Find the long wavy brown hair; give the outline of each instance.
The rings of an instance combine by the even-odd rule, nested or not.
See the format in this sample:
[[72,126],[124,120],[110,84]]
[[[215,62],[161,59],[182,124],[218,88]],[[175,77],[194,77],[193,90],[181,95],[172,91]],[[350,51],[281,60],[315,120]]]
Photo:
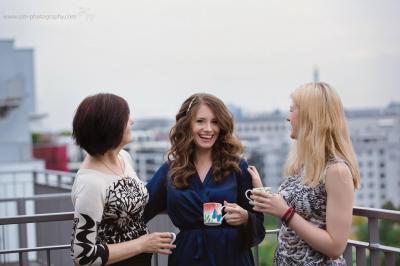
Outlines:
[[170,168],[170,173],[174,186],[180,189],[189,187],[189,178],[197,173],[194,162],[194,158],[196,147],[194,143],[194,139],[191,128],[191,123],[195,116],[200,106],[203,104],[207,105],[213,112],[216,117],[220,132],[218,137],[212,149],[212,168],[213,178],[215,182],[221,182],[230,172],[240,172],[239,162],[243,151],[243,147],[239,140],[233,135],[234,127],[233,117],[223,102],[218,98],[210,94],[204,93],[197,93],[185,100],[176,116],[176,122],[170,132],[170,137],[171,147],[168,153],[168,161]]

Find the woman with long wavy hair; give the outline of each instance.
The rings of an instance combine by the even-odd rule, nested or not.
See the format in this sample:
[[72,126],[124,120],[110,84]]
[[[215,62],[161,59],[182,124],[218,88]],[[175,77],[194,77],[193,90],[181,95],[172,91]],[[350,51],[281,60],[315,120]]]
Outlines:
[[[285,170],[286,179],[282,183],[277,194],[254,192],[250,203],[254,205],[254,210],[274,215],[282,219],[283,223],[280,230],[273,265],[347,265],[342,255],[346,246],[351,228],[354,190],[360,186],[360,178],[358,164],[352,147],[344,111],[340,98],[332,87],[325,83],[319,82],[306,84],[294,91],[291,96],[292,102],[287,120],[291,125],[291,137],[295,142],[287,160]],[[254,186],[261,186],[261,181],[256,169],[250,169]]]
[[[169,265],[178,265],[221,266],[226,265],[249,266],[254,265],[252,254],[250,248],[262,241],[265,235],[263,224],[263,215],[254,211],[245,197],[245,191],[252,188],[252,182],[246,161],[241,158],[242,146],[238,139],[233,135],[234,127],[233,117],[223,102],[215,96],[204,93],[198,93],[189,97],[182,105],[176,117],[176,123],[172,128],[170,134],[171,147],[168,153],[168,161],[163,164],[147,185],[150,197],[145,213],[146,220],[150,219],[159,212],[166,210],[173,223],[180,231],[175,242],[176,248],[169,257]],[[218,226],[210,226],[205,224],[203,220],[203,204],[209,202],[219,203],[225,206],[225,214],[222,224]]]

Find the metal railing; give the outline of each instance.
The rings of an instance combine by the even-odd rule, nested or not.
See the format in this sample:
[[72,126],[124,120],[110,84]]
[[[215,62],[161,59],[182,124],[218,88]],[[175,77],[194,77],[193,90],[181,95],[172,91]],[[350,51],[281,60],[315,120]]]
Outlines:
[[[64,191],[70,191],[75,177],[75,173],[61,171],[47,170],[2,170],[0,173],[0,204],[1,216],[23,215],[37,213],[37,210],[33,211],[37,206],[36,203],[41,201],[52,200],[56,202],[60,200],[65,202],[70,200],[70,193],[58,193],[32,196],[35,192],[35,185],[42,185],[47,192],[48,188],[56,188],[55,192]],[[16,223],[17,226],[13,225],[6,227],[0,225],[0,249],[12,248],[19,247],[23,252],[18,253],[18,257],[20,265],[28,265],[28,255],[29,251],[28,246],[28,233],[31,247],[33,243],[37,243],[37,224],[30,224]],[[9,253],[3,253],[0,257],[0,264],[6,261],[10,262],[15,261],[15,254],[11,257],[4,255]],[[29,258],[36,257],[35,253]],[[44,250],[42,247],[36,251]],[[57,239],[52,242],[57,244]],[[53,212],[58,210],[56,210],[46,212]],[[35,234],[33,237],[31,234]]]
[[[23,215],[12,217],[0,218],[0,225],[16,224],[20,225],[19,230],[19,235],[26,234],[26,228],[21,230],[21,225],[29,223],[33,223],[61,221],[66,221],[70,220],[72,221],[74,217],[73,212],[65,212],[63,213],[42,214],[30,215]],[[51,251],[55,250],[64,249],[69,249],[71,245],[67,245],[45,246],[40,247],[28,248],[23,248],[8,250],[0,250],[0,255],[4,254],[8,254],[17,253],[19,257],[19,265],[21,266],[30,265],[26,255],[30,252],[41,251],[46,251],[47,262],[46,266],[51,266]]]
[[[19,261],[19,265],[30,265],[26,254],[30,252],[46,251],[47,265],[51,265],[51,252],[55,250],[65,249],[69,249],[71,245],[58,245],[27,248],[27,224],[31,223],[73,221],[73,213],[71,212],[26,215],[26,201],[36,201],[60,199],[70,200],[70,193],[57,193],[23,197],[16,197],[0,199],[0,203],[11,202],[15,202],[17,211],[17,216],[0,218],[0,226],[13,224],[18,225],[18,235],[19,243],[21,248],[16,249],[0,250],[0,255],[9,254],[18,254]],[[353,207],[353,215],[363,217],[368,219],[368,242],[349,240],[344,255],[348,265],[353,265],[353,257],[357,266],[367,265],[367,254],[370,258],[370,266],[380,265],[380,258],[382,253],[384,258],[384,265],[395,265],[396,261],[396,256],[400,256],[400,248],[382,245],[379,239],[379,220],[387,220],[400,222],[400,211],[396,211],[381,209],[377,209],[358,207]],[[71,188],[73,181],[74,173],[70,173],[55,171],[44,170],[42,171],[1,171],[0,175],[11,175],[15,181],[17,174],[31,174],[35,184],[58,187],[67,189]],[[254,248],[256,265],[259,265],[259,260],[258,247]],[[267,230],[267,234],[277,234],[279,229]],[[153,262],[157,265],[158,256],[154,256]]]
[[383,251],[384,257],[384,265],[389,266],[395,266],[396,262],[396,256],[400,256],[400,248],[382,245],[380,244],[379,235],[379,220],[388,220],[398,222],[400,222],[400,211],[396,211],[383,209],[378,209],[359,207],[355,207],[353,210],[353,216],[359,216],[368,218],[368,242],[349,240],[347,247],[344,253],[344,256],[348,265],[352,265],[353,247],[356,249],[356,266],[363,266],[367,265],[366,260],[366,252],[368,249],[370,256],[370,265],[380,265],[380,255]]
[[[379,242],[379,235],[378,220],[390,220],[400,222],[400,212],[381,209],[372,209],[368,208],[354,207],[353,212],[354,216],[360,216],[368,218],[368,222],[369,242],[349,240],[344,256],[348,265],[352,265],[353,261],[353,248],[355,248],[356,257],[355,258],[356,265],[366,265],[367,252],[369,250],[371,265],[380,265],[380,254],[384,253],[384,265],[395,265],[396,256],[400,256],[400,248],[381,245]],[[13,217],[6,217],[0,218],[0,225],[16,224],[20,225],[19,234],[27,233],[23,228],[27,223],[36,223],[73,220],[73,212],[64,212],[62,213],[41,214],[31,215],[20,215]],[[17,253],[20,259],[19,265],[27,265],[26,256],[24,260],[24,254],[36,251],[45,251],[47,255],[47,265],[51,266],[50,255],[53,250],[64,249],[69,249],[71,245],[56,245],[54,246],[46,246],[30,248],[24,248],[9,250],[0,250],[0,255],[3,254]],[[21,202],[34,199],[39,200],[70,197],[68,193],[60,195],[55,194],[51,195],[41,195],[23,198],[18,198],[0,199],[0,202],[11,201],[16,201]],[[255,259],[256,265],[259,265],[258,246],[255,249]],[[275,230],[268,230],[266,234],[276,234],[280,231],[277,229]],[[156,257],[154,262],[157,262]]]
[[19,182],[16,181],[19,175],[23,174],[27,174],[32,175],[32,180],[34,184],[39,184],[51,186],[66,189],[71,189],[75,177],[75,173],[69,172],[60,171],[52,170],[15,170],[11,171],[0,171],[0,176],[11,176],[11,184],[15,185]]

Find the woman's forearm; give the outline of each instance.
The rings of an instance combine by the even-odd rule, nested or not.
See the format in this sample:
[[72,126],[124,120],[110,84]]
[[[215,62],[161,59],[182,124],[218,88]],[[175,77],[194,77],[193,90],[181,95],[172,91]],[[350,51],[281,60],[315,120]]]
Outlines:
[[129,258],[140,254],[143,253],[143,241],[139,238],[136,239],[116,244],[110,244],[108,245],[109,253],[109,258],[106,265],[109,265]]
[[312,224],[296,213],[292,218],[289,223],[289,227],[297,233],[299,237],[303,240],[314,249],[333,259],[338,258],[343,252],[346,245],[337,241],[333,238],[331,236],[327,230],[321,229]]

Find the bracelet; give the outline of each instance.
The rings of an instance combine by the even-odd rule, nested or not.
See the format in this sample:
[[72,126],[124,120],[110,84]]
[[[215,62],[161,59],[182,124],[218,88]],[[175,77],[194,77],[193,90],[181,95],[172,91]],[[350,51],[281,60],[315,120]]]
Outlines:
[[293,217],[296,212],[294,208],[293,209],[293,210],[287,218],[286,221],[286,226],[290,225],[289,224],[289,223]]
[[290,221],[293,217],[296,212],[294,208],[289,208],[286,212],[284,216],[282,217],[282,221],[285,226],[289,226],[288,225]]
[[284,221],[288,218],[287,217],[290,213],[292,208],[288,208],[284,215],[282,216],[281,220]]

